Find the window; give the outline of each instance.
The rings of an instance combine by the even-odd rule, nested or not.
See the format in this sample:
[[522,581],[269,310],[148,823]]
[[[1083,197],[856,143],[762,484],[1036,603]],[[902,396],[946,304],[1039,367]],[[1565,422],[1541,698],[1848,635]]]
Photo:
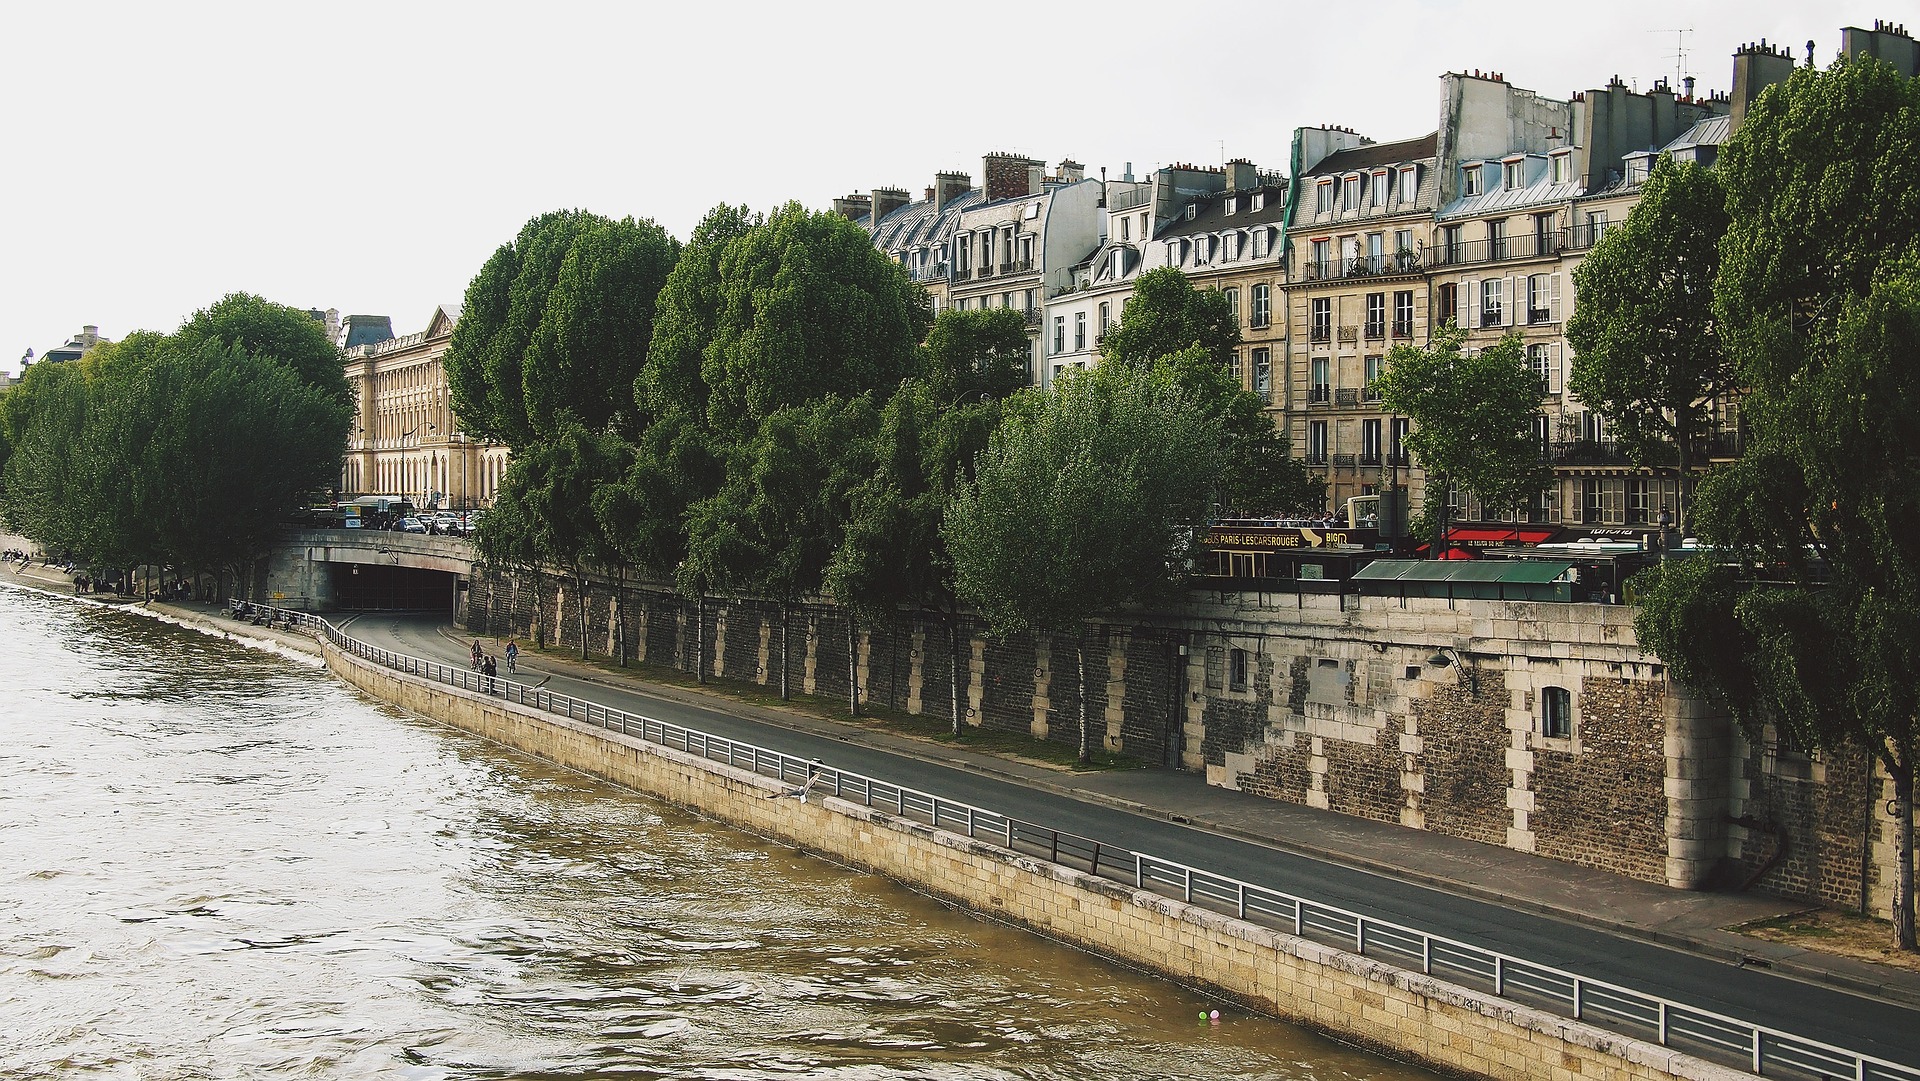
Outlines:
[[1260,258],[1268,255],[1269,230],[1262,228],[1252,230],[1251,239],[1252,257]]
[[1546,343],[1532,343],[1527,346],[1526,354],[1529,367],[1539,379],[1542,396],[1554,393],[1557,389],[1557,372],[1551,356],[1550,345]]
[[1525,170],[1524,161],[1512,161],[1504,163],[1503,186],[1508,189],[1517,189],[1525,186],[1524,174]]
[[1481,173],[1481,166],[1476,164],[1464,167],[1462,192],[1462,196],[1475,196],[1481,194],[1483,189],[1483,183]]
[[1502,260],[1508,257],[1506,223],[1504,219],[1487,221],[1488,251],[1489,258],[1493,260]]
[[1052,353],[1056,355],[1065,352],[1065,316],[1056,316],[1054,321]]
[[1384,257],[1384,243],[1385,237],[1383,233],[1372,233],[1367,235],[1367,272],[1376,274],[1385,272],[1388,268]]
[[1222,290],[1227,302],[1227,307],[1233,322],[1237,325],[1240,321],[1240,295],[1238,287],[1229,287]]
[[1456,265],[1464,261],[1464,247],[1462,239],[1461,227],[1457,225],[1442,226],[1441,235],[1442,261],[1449,265]]
[[1022,235],[1018,243],[1018,256],[1021,270],[1033,270],[1033,248],[1034,238],[1030,235]]
[[1626,179],[1628,183],[1640,183],[1647,180],[1650,172],[1650,157],[1645,155],[1637,155],[1626,158],[1625,163]]
[[1394,234],[1394,247],[1397,266],[1402,271],[1416,269],[1415,260],[1413,232],[1411,229],[1397,229]]
[[1120,218],[1120,237],[1121,241],[1126,242],[1131,240],[1131,218],[1127,217]]
[[1400,179],[1398,187],[1399,201],[1404,204],[1412,202],[1417,198],[1419,169],[1417,165],[1407,165],[1400,168]]
[[1310,338],[1312,342],[1323,343],[1331,341],[1331,298],[1312,298],[1311,309]]
[[1392,420],[1389,451],[1391,456],[1391,464],[1403,466],[1409,464],[1408,441],[1410,433],[1410,418],[1397,417]]
[[1330,241],[1326,238],[1320,238],[1310,241],[1311,259],[1310,257],[1311,271],[1308,275],[1310,279],[1321,279],[1328,276],[1328,263],[1330,256]]
[[1003,308],[1013,308],[1012,300],[1014,295],[1010,292],[1004,292],[1001,296],[1001,302],[1000,306]]
[[1315,465],[1325,465],[1327,460],[1327,446],[1328,422],[1324,420],[1309,421],[1308,430],[1307,463]]
[[1504,321],[1504,278],[1490,278],[1481,281],[1481,312],[1480,326],[1485,327],[1501,326]]
[[1269,348],[1261,347],[1252,350],[1253,390],[1263,396],[1271,394],[1271,361]]
[[1103,337],[1107,332],[1111,324],[1111,306],[1109,302],[1101,302],[1098,306],[1098,334]]
[[1249,652],[1235,647],[1229,651],[1229,690],[1244,692],[1249,689]]
[[1559,249],[1558,238],[1554,227],[1556,216],[1553,212],[1534,214],[1533,219],[1534,244],[1533,255],[1551,255]]
[[1360,464],[1374,466],[1381,465],[1382,445],[1382,421],[1376,417],[1362,421]]
[[1264,328],[1269,326],[1271,318],[1271,288],[1269,284],[1261,283],[1250,287],[1251,310],[1251,326],[1255,328]]
[[1310,403],[1327,403],[1330,399],[1330,363],[1327,357],[1312,358],[1310,365],[1310,376],[1309,399]]
[[1074,312],[1074,350],[1077,352],[1086,350],[1086,329],[1087,323],[1085,311]]
[[1384,339],[1386,332],[1386,297],[1383,292],[1367,293],[1365,299],[1365,313],[1364,336],[1370,340]]
[[1372,186],[1371,201],[1375,207],[1386,207],[1389,196],[1391,174],[1383,169],[1373,173],[1371,178]]
[[1413,334],[1414,306],[1414,294],[1412,290],[1395,291],[1394,299],[1392,336],[1396,338],[1411,338]]
[[1024,291],[1024,311],[1030,315],[1035,311],[1035,305],[1036,291],[1030,288]]
[[1224,213],[1229,216],[1236,214],[1238,211],[1238,196],[1230,194],[1225,197],[1224,204]]
[[1316,187],[1316,212],[1320,214],[1330,213],[1333,209],[1333,183],[1330,179],[1319,181]]
[[1560,277],[1554,274],[1534,274],[1527,277],[1527,320],[1529,324],[1540,324],[1560,321]]
[[1359,207],[1361,189],[1359,176],[1351,175],[1343,178],[1343,188],[1342,209],[1346,211],[1353,211]]
[[1571,156],[1563,153],[1554,155],[1550,160],[1551,168],[1551,182],[1555,184],[1563,184],[1569,181],[1571,174]]
[[1237,386],[1244,386],[1242,360],[1237,350],[1229,354],[1228,367],[1230,377]]
[[1454,283],[1444,283],[1438,288],[1437,301],[1439,310],[1437,317],[1440,324],[1454,323],[1458,317],[1458,286]]
[[1563,687],[1546,687],[1541,690],[1540,703],[1541,708],[1540,729],[1542,737],[1554,739],[1569,739],[1572,734],[1572,718],[1570,692]]
[[1643,525],[1652,522],[1652,488],[1648,481],[1642,478],[1628,478],[1624,486],[1626,524]]
[[1368,401],[1378,401],[1382,398],[1377,386],[1384,373],[1384,359],[1382,355],[1370,355],[1364,358],[1365,386],[1365,396]]
[[1590,236],[1589,243],[1597,243],[1605,233],[1608,225],[1608,217],[1606,212],[1602,210],[1589,212],[1588,221]]

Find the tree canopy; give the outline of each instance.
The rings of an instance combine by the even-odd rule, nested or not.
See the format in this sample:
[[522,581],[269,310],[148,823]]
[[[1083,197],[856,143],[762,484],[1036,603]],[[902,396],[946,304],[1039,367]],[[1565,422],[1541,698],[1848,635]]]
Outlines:
[[1569,390],[1609,419],[1618,440],[1639,465],[1676,462],[1681,474],[1684,518],[1687,475],[1693,467],[1697,441],[1709,431],[1709,406],[1735,390],[1733,363],[1724,346],[1714,308],[1714,281],[1720,266],[1719,245],[1728,228],[1725,191],[1715,171],[1664,156],[1656,165],[1639,202],[1624,222],[1606,232],[1576,270],[1577,305],[1565,328],[1575,356]]
[[352,396],[340,351],[328,335],[323,324],[310,313],[243,293],[232,293],[188,318],[175,335],[184,342],[213,341],[228,347],[237,346],[251,355],[266,357],[294,370],[303,382],[344,403]]
[[520,449],[558,430],[568,416],[597,431],[632,411],[631,390],[647,354],[657,296],[678,259],[679,245],[651,220],[611,219],[576,210],[551,212],[528,221],[515,239],[492,254],[470,284],[445,360],[453,408],[467,432]]
[[1464,332],[1455,326],[1438,331],[1430,348],[1401,342],[1386,354],[1386,370],[1377,385],[1385,409],[1408,416],[1412,422],[1407,444],[1428,474],[1428,514],[1435,554],[1443,552],[1451,486],[1473,493],[1487,508],[1516,508],[1543,490],[1551,477],[1533,428],[1543,395],[1539,378],[1527,365],[1518,335],[1509,334],[1496,344],[1472,353],[1463,350]]

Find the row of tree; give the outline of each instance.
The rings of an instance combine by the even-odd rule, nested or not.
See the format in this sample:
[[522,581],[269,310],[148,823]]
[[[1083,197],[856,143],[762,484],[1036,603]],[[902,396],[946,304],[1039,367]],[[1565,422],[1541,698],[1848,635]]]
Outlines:
[[0,518],[46,550],[104,570],[153,565],[238,583],[284,529],[290,510],[337,485],[351,413],[350,392],[338,350],[312,315],[235,293],[196,313],[170,336],[141,331],[90,352],[78,362],[34,364],[0,399]]
[[700,607],[711,593],[754,594],[787,605],[824,593],[858,619],[907,608],[955,614],[963,600],[985,614],[996,632],[1067,630],[1087,615],[1174,585],[1193,531],[1213,505],[1321,506],[1324,490],[1293,460],[1258,399],[1226,374],[1238,331],[1224,300],[1171,270],[1146,275],[1106,343],[1100,368],[1039,390],[1028,387],[1029,338],[1023,314],[1009,309],[931,312],[924,293],[850,221],[790,205],[763,218],[739,207],[716,207],[682,247],[651,221],[614,221],[578,211],[539,216],[490,258],[473,281],[446,360],[455,411],[468,431],[512,446],[514,457],[476,541],[490,566],[564,568],[584,594],[595,575],[668,577]]

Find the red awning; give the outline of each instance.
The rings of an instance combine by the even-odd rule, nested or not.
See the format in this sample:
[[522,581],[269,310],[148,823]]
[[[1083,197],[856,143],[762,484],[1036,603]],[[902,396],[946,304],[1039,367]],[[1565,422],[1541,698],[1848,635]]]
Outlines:
[[1509,527],[1458,527],[1450,530],[1448,536],[1451,544],[1499,545],[1535,545],[1546,542],[1558,533],[1557,527],[1513,526]]

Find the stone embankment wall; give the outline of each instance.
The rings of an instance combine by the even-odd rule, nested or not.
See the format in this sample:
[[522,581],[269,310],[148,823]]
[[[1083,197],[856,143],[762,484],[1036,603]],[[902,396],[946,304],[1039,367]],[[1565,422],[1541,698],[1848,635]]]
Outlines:
[[[1797,756],[1768,737],[1753,739],[1669,680],[1659,659],[1637,648],[1630,609],[1621,606],[1252,593],[1194,593],[1185,605],[1088,625],[1082,635],[992,640],[972,618],[923,612],[855,626],[850,652],[846,615],[829,604],[710,597],[705,605],[707,676],[777,688],[783,671],[793,692],[846,701],[851,654],[863,702],[916,714],[947,715],[956,671],[964,724],[1075,744],[1079,726],[1079,654],[1086,658],[1087,721],[1093,744],[1152,763],[1202,771],[1216,785],[1511,848],[1684,888],[1743,885],[1830,904],[1886,911],[1894,880],[1896,823],[1884,812],[1885,778],[1868,779],[1864,756]],[[611,657],[624,639],[629,657],[692,671],[700,606],[666,589],[594,582],[585,592],[588,648]],[[579,645],[579,587],[552,577],[477,574],[464,616],[475,631]],[[1555,702],[1565,704],[1564,732],[1549,723]],[[949,626],[957,631],[957,665],[949,661]],[[1862,830],[1871,836],[1863,873]]]
[[551,761],[910,885],[1061,941],[1206,988],[1269,1014],[1443,1069],[1492,1078],[1730,1079],[1744,1075],[1651,1045],[1087,875],[835,798],[809,802],[765,798],[782,789],[771,780],[492,699],[401,675],[329,648],[327,662],[343,678],[378,698]]

